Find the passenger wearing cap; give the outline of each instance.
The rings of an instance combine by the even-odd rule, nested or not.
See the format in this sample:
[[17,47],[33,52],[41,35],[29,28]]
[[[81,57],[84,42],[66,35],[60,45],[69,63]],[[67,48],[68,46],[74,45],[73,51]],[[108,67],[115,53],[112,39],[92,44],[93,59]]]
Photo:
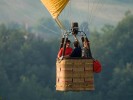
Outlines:
[[[67,40],[66,44],[66,48],[64,56],[68,57],[69,55],[70,57],[70,53],[71,54],[73,49],[70,47],[70,45],[71,41],[69,40]],[[65,48],[61,48],[58,53],[58,58],[60,58],[62,56],[64,49]]]

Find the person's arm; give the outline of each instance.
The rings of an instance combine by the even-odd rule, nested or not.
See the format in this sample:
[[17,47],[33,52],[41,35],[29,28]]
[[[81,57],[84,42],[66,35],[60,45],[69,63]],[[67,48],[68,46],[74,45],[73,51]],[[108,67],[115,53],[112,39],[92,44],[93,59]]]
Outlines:
[[70,57],[74,57],[75,55],[75,48],[70,55]]
[[63,49],[61,48],[58,53],[58,57],[59,59],[62,55],[62,53]]

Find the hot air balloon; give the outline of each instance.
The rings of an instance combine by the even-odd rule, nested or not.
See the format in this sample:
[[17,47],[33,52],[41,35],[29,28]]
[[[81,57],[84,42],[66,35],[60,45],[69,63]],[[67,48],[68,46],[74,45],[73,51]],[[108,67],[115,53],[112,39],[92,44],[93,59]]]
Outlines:
[[[93,58],[91,54],[91,50],[89,48],[90,56],[91,57],[85,57],[87,58],[81,57],[67,57],[67,59],[64,55],[66,44],[67,39],[68,41],[68,37],[69,35],[73,35],[73,36],[76,41],[78,41],[77,34],[80,34],[82,43],[86,40],[87,42],[88,47],[90,48],[89,40],[88,39],[85,32],[84,31],[80,31],[79,27],[77,22],[73,22],[72,25],[71,30],[67,31],[63,25],[58,18],[58,17],[63,10],[66,6],[70,0],[41,0],[44,5],[47,9],[53,18],[60,28],[62,31],[63,29],[63,35],[62,40],[60,46],[60,50],[63,46],[64,50],[62,54],[62,58],[61,59],[57,59],[56,64],[56,90],[59,91],[80,91],[95,90],[94,83],[94,71],[98,72],[97,73],[101,71],[101,67],[100,63]],[[97,67],[98,64],[98,69]],[[95,64],[95,68],[94,66]],[[100,69],[99,67],[100,65]]]

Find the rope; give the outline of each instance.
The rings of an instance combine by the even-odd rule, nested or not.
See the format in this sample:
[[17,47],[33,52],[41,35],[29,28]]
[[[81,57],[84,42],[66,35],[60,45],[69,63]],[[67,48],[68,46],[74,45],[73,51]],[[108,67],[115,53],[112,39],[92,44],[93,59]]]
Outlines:
[[[88,21],[89,25],[93,24],[94,21],[93,20],[95,16],[95,14],[97,11],[101,9],[100,7],[100,3],[102,8],[103,6],[102,7],[103,3],[103,0],[97,0],[91,1],[93,0],[88,0]],[[91,9],[90,10],[90,8],[91,8]]]
[[[95,0],[92,2],[92,6],[91,8],[91,3],[89,3],[93,0],[88,0],[88,12],[87,16],[88,18],[88,22],[89,24],[93,24],[93,23],[92,19],[94,19],[93,16],[93,15],[97,10],[101,10],[101,9],[103,6],[103,0],[96,0],[99,2],[95,5],[97,6],[95,8],[94,1],[97,1]],[[70,25],[72,21],[72,0],[69,1],[69,7],[70,5],[69,9],[70,7],[68,14],[70,16],[69,19]],[[54,30],[49,28],[49,27],[39,24],[42,28],[44,28],[53,33],[57,35],[59,35],[59,33]],[[34,19],[30,19],[32,18],[25,14],[22,15],[22,11],[20,12],[16,12],[20,14],[19,15],[26,17],[26,19],[30,20],[32,23]],[[10,4],[8,0],[4,0],[9,4],[9,6],[13,5],[11,3]],[[14,6],[11,7],[15,9],[13,10],[16,10],[16,7]],[[24,6],[22,2],[21,5],[23,5]],[[18,9],[22,9],[22,10],[24,9],[20,8]],[[86,27],[85,25],[84,29]],[[101,7],[100,5],[101,3]],[[41,9],[40,11],[42,11]],[[90,10],[90,14],[89,12]]]
[[[99,12],[103,6],[103,0],[97,0],[97,2],[96,6],[94,10],[94,15],[93,19],[95,19],[95,13]],[[91,24],[93,24],[95,22],[91,20]]]
[[69,18],[70,27],[71,27],[72,19],[72,13],[71,15],[72,11],[72,2],[70,1],[69,0],[70,4],[70,18],[69,16],[70,20]]
[[[94,7],[94,2],[92,2],[92,6],[91,7],[91,3],[89,0],[88,2],[90,5],[88,5],[92,8],[88,10],[90,12],[89,21],[90,22],[92,18],[92,15]],[[89,3],[89,2],[90,2],[90,3]]]
[[[59,33],[54,31],[54,30],[51,29],[43,25],[39,24],[40,26],[46,29],[51,32],[56,34],[59,35]],[[25,18],[31,21],[32,23],[34,19],[30,19],[32,18],[25,14],[21,14],[23,13],[21,12],[18,14],[21,15],[25,17],[27,17]],[[11,3],[10,4],[8,0],[5,0],[5,2],[6,2],[12,6],[12,7],[15,11],[17,9],[15,7],[11,5]],[[22,3],[20,4],[24,6]],[[20,8],[19,7],[19,9],[20,9]]]

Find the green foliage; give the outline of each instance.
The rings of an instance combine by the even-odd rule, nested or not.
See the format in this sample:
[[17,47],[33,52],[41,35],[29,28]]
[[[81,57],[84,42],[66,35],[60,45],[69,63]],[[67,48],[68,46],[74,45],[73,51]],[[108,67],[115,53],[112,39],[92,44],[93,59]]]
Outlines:
[[[132,87],[133,75],[133,64],[131,63],[127,63],[126,67],[125,65],[124,68],[117,67],[114,69],[113,76],[112,80],[109,81],[109,88],[110,88],[112,89],[108,92],[108,96],[110,97],[110,100],[117,100],[119,99],[124,100],[126,95],[127,98],[128,96],[128,100],[132,100],[132,95],[133,91]],[[109,96],[111,95],[112,97]]]
[[[105,25],[100,32],[96,30],[92,32],[90,38],[91,44],[91,50],[94,58],[99,60],[102,64],[102,72],[98,74],[95,74],[95,86],[96,90],[92,92],[93,91],[87,92],[59,92],[55,91],[55,63],[59,45],[59,41],[57,38],[47,41],[43,38],[30,33],[22,27],[16,24],[11,26],[7,26],[2,24],[0,26],[0,95],[3,99],[12,100],[74,100],[72,99],[81,100],[90,100],[88,99],[95,100],[124,100],[128,98],[128,100],[132,100],[133,96],[133,88],[132,84],[133,80],[133,52],[132,54],[133,48],[132,44],[133,40],[132,38],[133,36],[133,15],[127,14],[123,20],[119,22],[116,27],[109,25]],[[86,25],[86,22],[81,25]],[[47,21],[43,23],[48,23]],[[45,30],[42,31],[45,32]]]
[[[127,69],[127,68],[125,67],[130,65],[131,69],[129,70],[132,70],[133,57],[132,59],[133,53],[132,54],[133,48],[132,44],[133,40],[132,37],[133,29],[133,15],[130,14],[124,17],[122,21],[120,21],[116,27],[117,28],[115,28],[111,26],[107,26],[103,27],[102,32],[103,33],[100,33],[96,31],[94,32],[92,37],[91,38],[92,54],[93,52],[94,58],[95,58],[100,60],[102,64],[103,70],[102,68],[102,73],[98,76],[95,77],[96,82],[95,82],[98,87],[97,89],[102,89],[103,91],[102,93],[108,94],[107,97],[105,95],[104,99],[115,100],[129,98],[129,100],[133,98],[132,95],[132,93],[133,90],[131,85],[129,85],[129,82],[126,82],[127,79],[132,81],[132,72],[128,70],[128,71],[124,73]],[[116,75],[115,70],[117,73]],[[129,87],[127,86],[128,84],[129,86]],[[123,74],[122,72],[123,70]],[[130,90],[131,92],[129,92]],[[115,75],[114,74],[115,72]]]

